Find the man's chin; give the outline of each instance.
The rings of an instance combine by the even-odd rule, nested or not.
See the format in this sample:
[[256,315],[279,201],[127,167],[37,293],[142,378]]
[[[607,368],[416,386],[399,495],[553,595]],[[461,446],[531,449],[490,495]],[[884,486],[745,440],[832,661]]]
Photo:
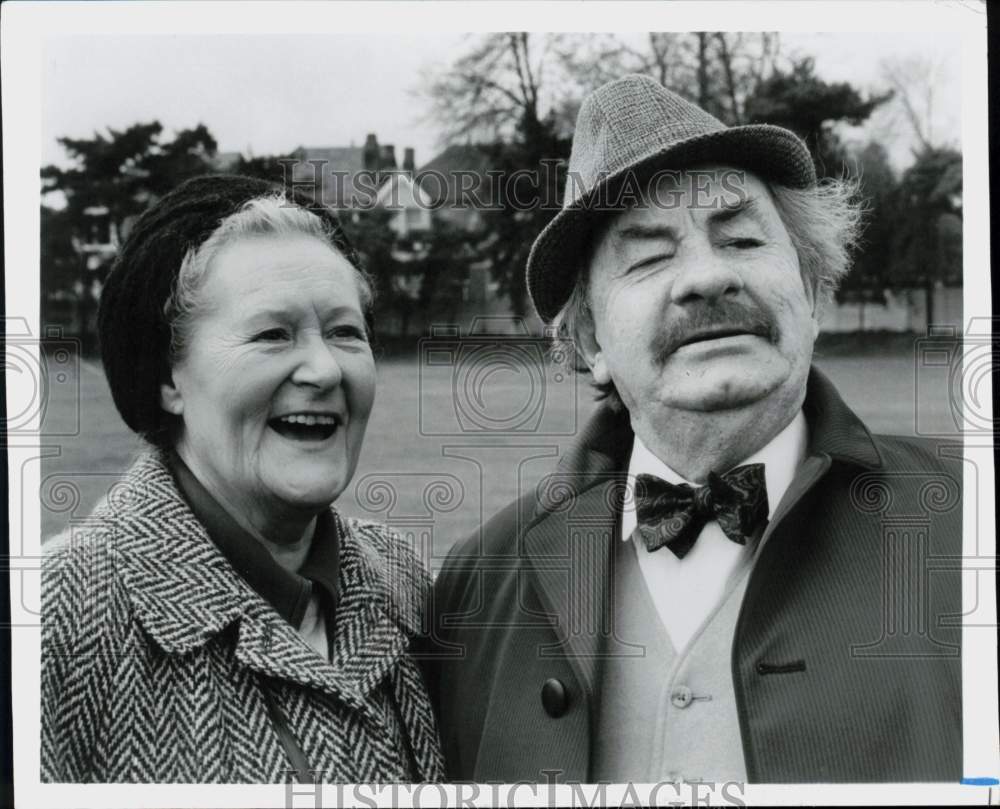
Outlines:
[[770,374],[749,374],[745,372],[739,373],[723,373],[707,374],[696,380],[688,378],[682,380],[672,379],[663,387],[664,398],[672,407],[694,411],[711,412],[737,409],[751,406],[771,395],[781,385],[782,379]]

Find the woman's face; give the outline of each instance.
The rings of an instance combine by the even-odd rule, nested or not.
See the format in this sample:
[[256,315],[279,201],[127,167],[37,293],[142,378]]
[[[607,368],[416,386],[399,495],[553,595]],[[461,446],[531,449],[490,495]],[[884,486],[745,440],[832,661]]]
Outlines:
[[184,357],[172,368],[172,382],[161,389],[164,408],[182,418],[177,450],[208,490],[267,536],[290,520],[310,518],[339,497],[354,473],[375,393],[375,364],[367,336],[356,272],[345,258],[320,240],[306,235],[265,235],[240,238],[221,249],[209,264],[199,297],[199,309],[189,329]]

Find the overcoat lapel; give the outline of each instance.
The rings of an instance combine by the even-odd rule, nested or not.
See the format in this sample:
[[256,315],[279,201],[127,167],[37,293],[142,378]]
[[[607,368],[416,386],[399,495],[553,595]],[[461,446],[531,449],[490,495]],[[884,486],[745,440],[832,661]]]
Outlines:
[[299,634],[235,572],[181,496],[163,459],[152,452],[139,459],[126,478],[128,490],[142,494],[120,503],[110,503],[98,516],[114,526],[114,557],[139,621],[153,642],[167,655],[191,655],[229,627],[235,631],[234,656],[242,666],[260,675],[324,692],[356,711],[376,733],[388,732],[378,704],[371,696],[385,678],[390,677],[406,732],[410,735],[416,764],[428,781],[440,779],[443,768],[436,743],[431,737],[434,725],[428,698],[406,655],[410,637],[418,632],[419,611],[416,581],[402,560],[381,561],[335,513],[341,545],[341,590],[329,662],[320,657]]
[[613,635],[609,589],[612,542],[619,536],[619,519],[626,494],[627,461],[633,439],[627,414],[603,408],[588,425],[577,446],[562,460],[556,473],[539,484],[536,517],[524,534],[523,553],[529,562],[534,588],[549,614],[558,641],[539,653],[568,659],[586,689],[593,696],[597,680],[597,661],[607,651],[606,640]]
[[610,631],[611,621],[607,596],[612,542],[618,535],[618,511],[609,504],[626,479],[623,474],[596,483],[573,499],[564,513],[553,514],[535,523],[525,535],[525,552],[531,564],[531,570],[538,595],[549,614],[558,642],[540,650],[541,656],[566,656],[591,694],[596,686],[595,663],[602,652],[602,639]]

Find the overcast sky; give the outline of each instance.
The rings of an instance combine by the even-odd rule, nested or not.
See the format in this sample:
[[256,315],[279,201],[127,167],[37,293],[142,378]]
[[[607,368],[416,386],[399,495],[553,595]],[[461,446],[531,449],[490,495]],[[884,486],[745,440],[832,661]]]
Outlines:
[[[255,154],[284,153],[298,146],[341,146],[362,144],[367,133],[374,132],[381,143],[394,143],[398,160],[405,146],[415,147],[418,166],[431,160],[441,146],[435,122],[428,120],[426,100],[420,97],[421,71],[448,64],[465,45],[462,34],[424,33],[409,36],[396,33],[375,35],[117,35],[50,38],[46,44],[43,71],[42,163],[67,162],[57,136],[87,137],[107,127],[122,128],[139,121],[159,120],[169,132],[205,123],[218,141],[220,151],[251,151]],[[936,139],[959,145],[961,61],[956,36],[927,33],[885,34],[785,33],[781,40],[783,53],[815,56],[818,75],[829,80],[845,80],[866,91],[883,89],[879,63],[887,57],[926,56],[938,63],[934,110]],[[873,123],[874,132],[889,148],[896,167],[907,165],[912,138],[902,116],[884,114]]]

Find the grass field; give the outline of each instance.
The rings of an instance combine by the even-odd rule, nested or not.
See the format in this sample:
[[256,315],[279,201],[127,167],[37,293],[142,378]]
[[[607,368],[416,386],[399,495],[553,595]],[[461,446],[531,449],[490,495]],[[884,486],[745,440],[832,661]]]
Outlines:
[[[424,361],[393,358],[380,361],[377,396],[357,474],[337,504],[343,513],[390,522],[399,530],[425,537],[437,556],[549,472],[595,407],[585,377],[563,377],[555,367],[531,361],[530,352],[484,346],[460,349],[435,357],[427,353]],[[85,359],[74,374],[51,386],[43,424],[47,446],[57,446],[60,454],[42,460],[42,536],[52,536],[71,520],[84,518],[143,447],[119,419],[99,365]],[[850,356],[837,346],[818,352],[816,361],[873,431],[907,435],[953,429],[946,380],[937,369],[915,370],[913,338],[896,338],[852,346]]]

